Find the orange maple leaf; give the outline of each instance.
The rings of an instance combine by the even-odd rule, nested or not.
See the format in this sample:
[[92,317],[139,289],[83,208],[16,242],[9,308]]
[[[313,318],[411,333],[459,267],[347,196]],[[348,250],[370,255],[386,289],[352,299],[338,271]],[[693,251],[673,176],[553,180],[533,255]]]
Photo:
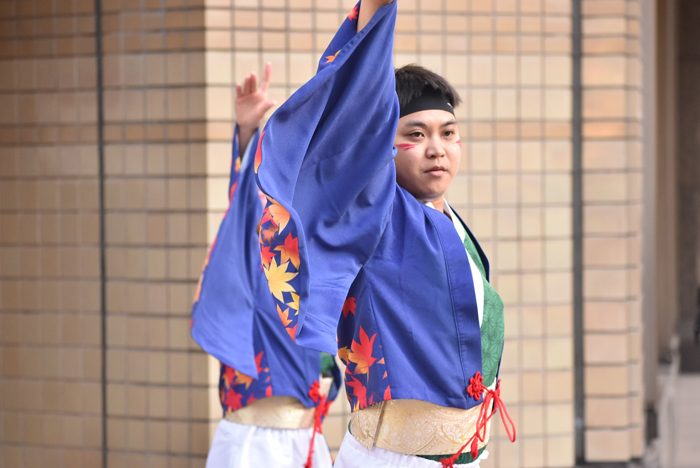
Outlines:
[[358,6],[355,6],[351,12],[348,16],[348,19],[352,21],[353,20],[357,19],[359,14]]
[[324,57],[328,60],[327,61],[326,63],[329,63],[334,62],[334,61],[337,57],[340,51],[339,49],[339,51],[334,54],[334,55]]
[[277,311],[280,318],[284,326],[287,327],[292,321],[292,320],[288,318],[288,315],[289,309],[286,309],[283,313],[279,305],[277,305]]
[[229,202],[231,203],[237,187],[238,182],[235,182],[231,187],[229,195]]
[[269,211],[269,206],[263,210],[263,213],[260,221],[261,225],[266,223],[267,221],[271,221],[272,219],[272,217]]
[[260,235],[262,239],[262,240],[261,244],[268,243],[270,243],[279,229],[274,223],[268,228],[264,229],[261,230]]
[[258,142],[258,145],[254,162],[254,172],[257,174],[259,166],[261,163],[262,158],[261,149],[263,138],[266,132],[262,132],[262,133]]
[[343,305],[342,312],[344,318],[347,318],[348,313],[352,313],[353,315],[355,314],[356,304],[356,299],[353,297],[349,297],[351,298],[347,298]]
[[347,367],[348,357],[350,351],[347,347],[343,347],[338,349],[338,356],[343,362]]
[[298,238],[293,238],[290,232],[285,240],[284,244],[276,247],[275,250],[281,252],[281,262],[291,261],[292,264],[299,270],[300,262],[298,247]]
[[249,388],[252,383],[254,379],[251,377],[241,373],[240,372],[236,370],[235,372],[236,376],[234,384],[238,385],[245,384],[247,390]]
[[291,328],[287,327],[286,330],[293,341],[297,340],[296,339],[296,335],[297,325],[299,324],[295,324],[293,328]]
[[346,386],[353,388],[353,396],[357,398],[356,406],[360,409],[367,407],[366,396],[367,389],[360,381],[351,376],[350,376],[352,380],[346,380]]
[[369,368],[373,365],[377,358],[372,357],[373,344],[377,334],[375,333],[370,340],[362,327],[360,327],[359,338],[360,336],[360,344],[353,340],[351,347],[352,351],[348,357],[349,361],[357,364],[353,374],[368,374]]
[[291,216],[287,209],[276,201],[273,201],[273,204],[268,207],[272,219],[277,226],[279,226],[279,232],[283,231],[290,220]]
[[234,162],[234,169],[236,173],[239,173],[240,171],[241,163],[242,161],[240,155]]
[[263,246],[261,250],[261,260],[265,268],[268,268],[270,264],[270,261],[275,257],[275,253],[270,251],[270,247],[268,246]]

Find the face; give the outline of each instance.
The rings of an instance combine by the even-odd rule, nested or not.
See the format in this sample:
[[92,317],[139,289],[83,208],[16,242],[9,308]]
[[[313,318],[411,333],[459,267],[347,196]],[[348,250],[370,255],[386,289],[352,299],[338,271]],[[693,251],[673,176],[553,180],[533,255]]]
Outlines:
[[461,156],[461,142],[458,132],[455,116],[449,112],[441,110],[427,110],[403,116],[399,121],[394,144],[397,148],[397,155],[395,159],[397,181],[400,186],[405,189],[421,202],[432,202],[442,199],[459,168]]

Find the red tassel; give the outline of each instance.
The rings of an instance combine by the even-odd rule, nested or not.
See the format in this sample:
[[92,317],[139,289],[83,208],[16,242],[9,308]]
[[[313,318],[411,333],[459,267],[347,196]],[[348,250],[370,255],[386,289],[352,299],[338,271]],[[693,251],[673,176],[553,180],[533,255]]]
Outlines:
[[[487,424],[496,411],[500,411],[502,420],[510,441],[515,443],[516,437],[516,430],[514,424],[507,411],[505,405],[500,397],[500,379],[498,382],[495,390],[491,390],[484,386],[479,379],[481,373],[477,373],[476,378],[470,379],[470,385],[467,391],[474,398],[479,401],[482,393],[486,393],[477,420],[475,433],[462,447],[456,454],[451,457],[439,460],[445,468],[454,468],[454,463],[461,455],[466,448],[471,445],[471,455],[474,460],[478,457],[478,449],[479,443],[485,441],[487,433]],[[493,400],[493,409],[489,409]],[[511,426],[506,423],[506,417]]]
[[322,423],[323,419],[327,414],[330,406],[330,402],[326,402],[327,396],[320,393],[320,386],[318,381],[315,381],[312,386],[309,392],[309,395],[313,401],[317,403],[317,404],[314,414],[314,427],[310,444],[307,460],[303,468],[313,468],[313,457],[315,438],[316,433],[322,433]]

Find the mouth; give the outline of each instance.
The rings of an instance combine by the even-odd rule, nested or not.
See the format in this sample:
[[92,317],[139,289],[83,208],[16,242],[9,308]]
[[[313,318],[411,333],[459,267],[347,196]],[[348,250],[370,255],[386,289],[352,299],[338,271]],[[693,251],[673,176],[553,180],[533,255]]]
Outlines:
[[436,176],[439,176],[447,172],[447,171],[448,170],[441,166],[435,166],[425,171],[425,173]]

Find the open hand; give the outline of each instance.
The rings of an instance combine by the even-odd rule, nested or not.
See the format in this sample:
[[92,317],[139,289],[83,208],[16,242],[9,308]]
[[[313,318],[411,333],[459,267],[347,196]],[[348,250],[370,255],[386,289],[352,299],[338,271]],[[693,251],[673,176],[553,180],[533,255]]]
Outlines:
[[259,126],[266,112],[278,103],[273,100],[269,100],[268,93],[272,70],[272,65],[268,62],[265,67],[264,78],[258,89],[258,77],[254,71],[244,79],[243,84],[237,83],[236,88],[235,112],[237,122],[241,131],[254,132]]

